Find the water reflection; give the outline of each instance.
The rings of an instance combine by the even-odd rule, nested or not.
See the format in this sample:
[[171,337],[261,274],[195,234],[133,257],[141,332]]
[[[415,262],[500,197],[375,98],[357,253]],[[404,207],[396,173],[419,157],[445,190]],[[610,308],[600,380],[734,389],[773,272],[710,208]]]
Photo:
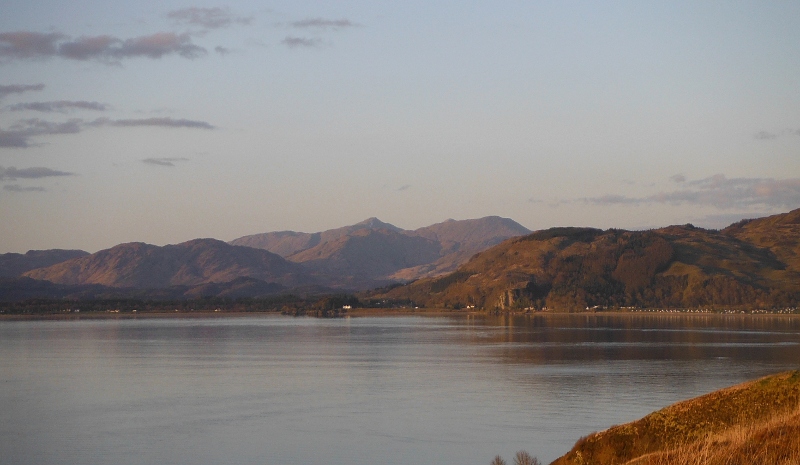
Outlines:
[[0,446],[5,464],[82,463],[86,464],[343,463],[353,464],[486,463],[497,453],[508,455],[524,447],[547,461],[566,451],[578,437],[616,423],[629,421],[675,401],[766,374],[799,366],[800,320],[786,317],[639,315],[620,317],[601,315],[520,315],[440,318],[356,318],[336,320],[272,317],[232,319],[21,322],[0,323]]

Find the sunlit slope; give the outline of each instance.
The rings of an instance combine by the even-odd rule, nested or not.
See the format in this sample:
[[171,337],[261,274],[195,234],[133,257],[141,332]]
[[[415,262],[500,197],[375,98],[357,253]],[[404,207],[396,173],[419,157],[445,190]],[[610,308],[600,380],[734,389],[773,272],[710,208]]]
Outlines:
[[[749,235],[707,230],[686,225],[647,231],[601,230],[589,228],[555,228],[508,240],[475,256],[453,273],[444,276],[416,281],[410,285],[394,289],[384,297],[399,299],[410,299],[422,305],[457,308],[474,305],[478,308],[520,309],[529,307],[568,310],[580,310],[595,306],[606,307],[690,307],[715,305],[736,306],[769,306],[794,305],[800,295],[800,274],[796,265],[797,248],[800,232],[796,226],[786,227],[776,233],[767,225],[747,230]],[[784,249],[765,247],[759,239],[768,232],[775,238],[770,244],[780,244]],[[796,211],[784,216],[798,216]]]
[[638,465],[675,464],[795,464],[800,462],[800,371],[778,374],[718,391],[664,408],[636,421],[595,433],[579,440],[570,452],[554,461],[552,465],[585,465],[634,464]]

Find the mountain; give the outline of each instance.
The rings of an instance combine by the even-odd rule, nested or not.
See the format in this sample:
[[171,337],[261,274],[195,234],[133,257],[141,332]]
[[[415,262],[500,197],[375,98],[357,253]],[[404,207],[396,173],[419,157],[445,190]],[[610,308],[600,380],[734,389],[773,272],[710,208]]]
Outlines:
[[299,265],[289,262],[277,255],[264,250],[232,245],[213,239],[198,239],[179,244],[160,247],[141,243],[122,244],[115,247],[48,267],[28,271],[24,276],[39,280],[45,280],[58,284],[76,285],[97,284],[112,287],[147,288],[163,288],[180,285],[189,286],[208,283],[225,283],[241,277],[247,277],[291,287],[316,283],[316,279],[304,271]]
[[510,219],[496,216],[490,216],[482,218],[457,221],[450,219],[444,222],[414,230],[411,234],[437,241],[441,244],[440,257],[434,262],[398,270],[390,276],[393,280],[408,281],[424,277],[440,275],[454,270],[475,254],[510,238],[529,234],[531,231]]
[[315,273],[331,276],[338,276],[348,287],[365,289],[377,285],[386,284],[390,281],[389,276],[398,270],[436,261],[440,256],[441,245],[433,240],[385,229],[379,230],[363,229],[330,241],[324,242],[314,247],[293,254],[287,259],[301,264],[307,269]]
[[315,233],[308,233],[289,231],[270,232],[246,236],[230,241],[230,245],[236,245],[262,249],[287,257],[293,254],[316,246],[323,243],[335,240],[361,230],[387,230],[399,232],[403,230],[390,224],[381,221],[373,217],[354,225]]
[[0,277],[15,277],[20,276],[24,273],[33,269],[46,267],[78,257],[89,255],[89,253],[81,250],[69,250],[54,249],[50,250],[31,250],[24,254],[12,253],[0,254]]
[[800,302],[800,247],[799,209],[786,214],[736,224],[722,231],[707,230],[689,225],[675,226],[649,231],[602,230],[589,228],[554,228],[511,239],[476,255],[454,272],[443,276],[419,280],[409,285],[392,289],[382,297],[393,299],[409,299],[420,305],[458,308],[468,306],[490,309],[548,308],[566,310],[581,310],[587,307],[690,307],[716,305],[733,306],[791,306]]
[[363,289],[396,281],[406,281],[441,274],[453,270],[474,254],[509,238],[529,233],[528,229],[509,219],[493,216],[477,219],[457,221],[452,219],[444,222],[415,230],[405,230],[374,218],[349,226],[317,233],[304,233],[289,231],[274,232],[247,236],[234,240],[229,244],[261,248],[283,256],[291,261],[303,264],[308,271],[320,274],[334,274],[349,286]]

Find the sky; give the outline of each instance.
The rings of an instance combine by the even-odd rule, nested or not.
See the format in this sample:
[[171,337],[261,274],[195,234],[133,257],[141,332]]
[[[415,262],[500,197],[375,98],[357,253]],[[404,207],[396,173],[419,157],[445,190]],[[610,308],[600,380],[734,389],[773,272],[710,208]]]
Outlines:
[[737,220],[785,212],[800,207],[800,2],[794,1],[458,1],[244,1],[236,2],[84,0],[0,0],[0,253],[55,248],[96,251],[127,242],[172,244],[206,236],[228,241],[244,235],[283,230],[312,232],[344,226],[374,217],[409,230],[447,220],[503,215],[533,230],[559,226],[640,229],[687,223],[718,229]]

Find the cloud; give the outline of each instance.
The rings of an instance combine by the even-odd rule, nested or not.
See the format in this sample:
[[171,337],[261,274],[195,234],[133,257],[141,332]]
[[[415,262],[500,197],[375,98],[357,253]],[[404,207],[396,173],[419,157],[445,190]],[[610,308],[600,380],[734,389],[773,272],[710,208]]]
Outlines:
[[682,183],[686,182],[686,178],[684,175],[680,174],[677,174],[670,177],[670,180],[676,183]]
[[134,119],[122,119],[114,120],[106,118],[101,118],[89,123],[94,126],[100,126],[107,125],[119,127],[139,127],[146,126],[172,128],[188,128],[211,129],[215,129],[215,127],[207,122],[184,119],[174,119],[170,117],[152,117],[154,118]]
[[152,127],[175,128],[214,129],[216,128],[207,122],[184,119],[175,119],[168,117],[156,117],[141,119],[118,119],[100,118],[87,122],[81,119],[71,119],[65,122],[56,123],[37,119],[28,119],[18,121],[7,130],[0,129],[0,148],[22,148],[31,147],[29,139],[36,136],[79,133],[88,127],[112,126],[117,127]]
[[44,84],[35,84],[33,85],[0,85],[0,99],[12,94],[25,92],[30,91],[40,91],[44,89]]
[[81,125],[82,121],[78,119],[72,119],[68,121],[59,123],[49,122],[34,118],[18,121],[7,130],[0,129],[0,147],[13,148],[23,148],[30,147],[29,138],[36,136],[58,134],[73,134],[81,131]]
[[225,47],[220,46],[216,46],[214,49],[217,53],[223,56],[227,55],[227,54],[231,53],[231,50]]
[[586,202],[598,205],[643,204],[663,203],[675,205],[687,204],[711,206],[721,209],[740,208],[748,208],[756,206],[769,207],[784,207],[795,208],[800,205],[800,178],[778,180],[771,178],[734,178],[730,179],[720,174],[707,178],[694,181],[686,181],[683,189],[642,197],[630,197],[619,195],[609,195],[598,197],[582,199]]
[[358,27],[359,25],[347,19],[332,20],[320,18],[313,18],[304,20],[292,22],[290,26],[297,28],[331,29],[336,30],[347,28]]
[[760,131],[754,135],[754,138],[758,140],[770,140],[775,139],[780,135],[773,133],[771,133],[767,131]]
[[57,43],[61,40],[66,39],[65,35],[58,33],[41,33],[26,31],[18,31],[14,32],[0,33],[0,57],[9,57],[22,59],[57,55],[58,51]]
[[55,170],[43,167],[35,167],[19,169],[12,167],[5,168],[0,165],[0,181],[23,179],[38,179],[50,177],[74,176],[74,173]]
[[106,35],[87,37],[80,37],[74,40],[63,34],[53,33],[48,34],[25,31],[0,33],[0,58],[4,57],[20,59],[61,57],[67,59],[84,61],[92,59],[107,62],[115,62],[123,58],[146,57],[154,59],[173,54],[192,59],[206,54],[207,50],[192,43],[190,34],[177,34],[170,32],[163,32],[123,40],[114,36]]
[[410,184],[406,184],[402,186],[401,186],[396,190],[398,191],[404,191],[408,190],[411,186]]
[[314,48],[318,47],[322,43],[321,39],[315,38],[310,39],[308,38],[289,36],[287,36],[280,42],[290,48]]
[[179,157],[175,157],[173,158],[168,157],[164,158],[149,158],[141,160],[144,163],[159,166],[175,167],[175,162],[182,162],[189,161],[189,158]]
[[21,103],[10,106],[6,108],[11,111],[24,111],[26,110],[44,112],[60,112],[65,113],[70,110],[77,109],[84,110],[105,111],[109,109],[108,105],[96,102],[82,101],[52,101],[50,102],[37,102]]
[[218,7],[212,8],[191,7],[182,9],[170,11],[166,16],[176,22],[176,23],[202,27],[206,29],[215,29],[228,27],[235,24],[247,25],[252,22],[253,17],[239,17],[232,14],[228,8],[222,8]]
[[46,189],[39,187],[24,187],[17,184],[13,184],[9,185],[2,186],[4,190],[12,192],[45,192]]

